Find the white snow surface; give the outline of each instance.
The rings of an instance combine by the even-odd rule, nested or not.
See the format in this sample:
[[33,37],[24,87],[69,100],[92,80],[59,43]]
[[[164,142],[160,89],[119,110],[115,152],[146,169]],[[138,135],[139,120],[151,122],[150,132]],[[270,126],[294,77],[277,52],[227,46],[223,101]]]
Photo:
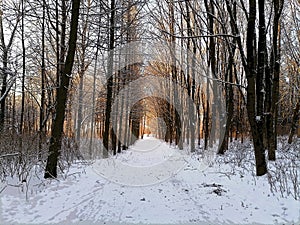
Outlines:
[[12,178],[1,184],[0,224],[103,224],[260,224],[300,224],[299,209],[299,202],[291,196],[281,197],[279,193],[271,193],[267,176],[255,177],[252,172],[253,168],[243,174],[229,172],[233,170],[230,164],[221,164],[215,163],[204,169],[195,155],[190,155],[153,138],[149,138],[139,141],[129,149],[112,158],[96,160],[91,164],[86,165],[75,163],[57,179],[45,180],[41,169],[36,168],[31,171],[30,180],[21,184]]

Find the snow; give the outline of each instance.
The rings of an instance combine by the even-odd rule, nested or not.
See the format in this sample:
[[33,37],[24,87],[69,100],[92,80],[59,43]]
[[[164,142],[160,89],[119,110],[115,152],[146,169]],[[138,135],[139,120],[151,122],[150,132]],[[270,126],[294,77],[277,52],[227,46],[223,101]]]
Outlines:
[[257,122],[261,121],[261,116],[256,116],[256,120]]
[[[138,141],[134,146],[113,158],[97,160],[90,164],[75,163],[58,180],[46,180],[42,178],[42,169],[38,166],[32,169],[31,179],[26,182],[18,183],[13,177],[0,186],[1,194],[1,205],[0,224],[83,224],[201,224],[247,224],[251,223],[270,224],[278,223],[283,224],[299,224],[299,202],[289,195],[283,197],[278,193],[271,192],[267,176],[257,177],[253,175],[254,164],[247,165],[248,170],[235,168],[231,162],[224,163],[224,159],[233,158],[229,156],[216,156],[214,165],[207,164],[204,159],[199,161],[197,155],[190,155],[185,151],[180,151],[153,137]],[[241,153],[241,158],[245,157],[245,153]]]

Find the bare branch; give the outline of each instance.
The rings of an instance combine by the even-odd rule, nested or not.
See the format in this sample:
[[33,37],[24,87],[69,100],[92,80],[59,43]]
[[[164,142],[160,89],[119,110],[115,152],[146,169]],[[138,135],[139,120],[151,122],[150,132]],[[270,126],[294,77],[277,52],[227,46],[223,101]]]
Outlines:
[[186,36],[182,36],[174,35],[164,30],[159,30],[162,32],[170,36],[180,39],[188,39],[201,38],[218,37],[226,37],[239,38],[239,36],[238,35],[226,34],[220,34],[206,35],[202,35]]

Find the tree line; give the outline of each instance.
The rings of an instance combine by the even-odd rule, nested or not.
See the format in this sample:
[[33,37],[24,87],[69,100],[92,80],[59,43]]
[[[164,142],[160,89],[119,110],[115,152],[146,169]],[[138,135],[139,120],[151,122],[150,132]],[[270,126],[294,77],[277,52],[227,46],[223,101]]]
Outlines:
[[[158,137],[182,149],[187,144],[191,152],[216,146],[220,155],[229,150],[229,142],[234,139],[242,141],[246,138],[252,138],[256,163],[256,175],[267,174],[267,160],[276,160],[277,141],[278,135],[289,135],[288,142],[292,144],[294,135],[300,135],[299,126],[300,80],[299,76],[300,40],[299,1],[272,0],[226,1],[207,0],[195,1],[155,0],[151,1],[137,0],[73,0],[32,1],[28,0],[2,0],[0,12],[0,38],[1,56],[0,79],[1,90],[0,101],[0,120],[1,142],[5,143],[9,137],[16,143],[17,160],[20,164],[28,151],[28,141],[35,144],[33,157],[45,163],[45,178],[57,177],[58,162],[68,143],[77,150],[76,157],[83,157],[81,149],[86,146],[87,157],[93,158],[93,152],[100,140],[101,158],[121,152],[148,133],[150,124]],[[166,43],[152,52],[152,60],[146,63],[138,58],[142,43],[149,43]],[[9,155],[14,152],[1,147],[1,155]],[[153,90],[146,90],[147,82],[152,84]],[[141,98],[146,91],[149,96]],[[142,78],[144,83],[137,82]]]

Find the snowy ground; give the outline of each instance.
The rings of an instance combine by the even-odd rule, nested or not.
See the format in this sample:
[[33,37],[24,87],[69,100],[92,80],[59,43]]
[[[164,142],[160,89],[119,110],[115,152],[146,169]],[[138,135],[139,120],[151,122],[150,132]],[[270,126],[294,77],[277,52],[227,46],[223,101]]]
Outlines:
[[189,155],[153,138],[148,138],[137,142],[132,148],[112,159],[98,160],[92,164],[86,165],[79,163],[75,164],[57,180],[50,181],[42,179],[42,172],[39,167],[34,168],[29,180],[20,184],[13,178],[0,185],[1,199],[1,205],[0,224],[93,224],[227,224],[300,224],[300,203],[292,195],[284,196],[279,192],[271,192],[268,182],[268,176],[258,177],[253,176],[253,164],[249,164],[248,169],[237,170],[231,161],[226,162],[218,157],[214,161],[207,169],[207,164],[193,156]]

